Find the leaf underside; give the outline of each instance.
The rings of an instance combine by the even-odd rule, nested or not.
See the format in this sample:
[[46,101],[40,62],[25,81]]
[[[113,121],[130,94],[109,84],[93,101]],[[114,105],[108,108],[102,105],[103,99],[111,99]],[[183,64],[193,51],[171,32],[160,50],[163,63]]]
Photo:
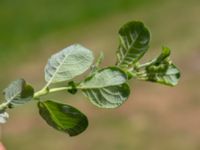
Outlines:
[[76,45],[72,45],[53,55],[52,56],[48,61],[48,62],[45,68],[45,79],[49,84],[54,83],[70,80],[86,71],[91,65],[93,61],[93,56],[92,52],[88,49],[78,44],[74,44]]
[[114,108],[118,107],[126,101],[130,93],[129,87],[125,82],[124,84],[115,86],[111,86],[102,88],[94,89],[96,88],[90,88],[82,90],[85,96],[86,95],[88,97],[93,104],[101,108]]
[[24,79],[19,79],[17,80],[12,82],[4,91],[4,95],[7,102],[9,103],[10,107],[12,107],[24,104],[28,102],[32,99],[34,93],[34,89],[29,85],[27,85]]
[[126,74],[118,68],[116,67],[107,67],[109,68],[105,68],[98,71],[93,75],[88,78],[80,84],[80,87],[85,96],[88,97],[91,102],[95,105],[101,108],[114,108],[119,107],[122,103],[126,101],[130,93],[130,90],[128,85],[126,84],[127,78]]

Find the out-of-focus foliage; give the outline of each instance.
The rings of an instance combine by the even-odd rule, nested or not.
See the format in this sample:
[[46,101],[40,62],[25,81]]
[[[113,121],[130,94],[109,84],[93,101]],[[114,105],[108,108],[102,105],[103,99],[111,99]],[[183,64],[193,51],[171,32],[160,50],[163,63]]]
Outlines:
[[139,0],[141,1],[133,0],[111,0],[107,1],[93,0],[76,0],[72,1],[68,0],[58,0],[60,1],[52,0],[17,0],[19,1],[11,0],[0,0],[0,16],[1,20],[0,27],[0,62],[6,61],[4,56],[13,55],[14,50],[20,52],[28,51],[21,48],[25,45],[30,44],[49,34],[49,33],[58,32],[64,30],[68,30],[76,26],[82,25],[88,22],[96,20],[101,17],[104,17],[114,12],[119,11],[123,11],[131,8],[135,5],[137,6],[145,2],[145,0]]

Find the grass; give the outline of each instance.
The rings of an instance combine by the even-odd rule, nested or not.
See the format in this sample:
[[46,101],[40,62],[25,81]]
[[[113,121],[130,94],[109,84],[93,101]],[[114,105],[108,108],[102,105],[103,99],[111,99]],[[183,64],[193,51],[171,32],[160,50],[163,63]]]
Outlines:
[[[1,87],[12,79],[22,76],[32,83],[36,83],[36,87],[41,87],[43,80],[43,66],[50,55],[61,48],[73,42],[79,42],[94,50],[96,55],[102,49],[105,53],[105,64],[114,64],[114,52],[117,47],[117,29],[125,22],[131,20],[142,20],[151,29],[152,37],[148,59],[159,51],[162,44],[172,48],[172,57],[176,64],[180,67],[182,74],[182,78],[178,86],[174,88],[165,87],[156,84],[139,82],[133,82],[132,87],[133,87],[132,94],[127,102],[119,108],[114,110],[106,110],[98,109],[89,103],[85,98],[79,96],[71,97],[59,96],[58,99],[77,107],[89,116],[90,124],[86,132],[77,137],[71,138],[48,127],[44,121],[39,118],[37,109],[30,104],[25,107],[20,107],[11,111],[9,122],[3,126],[3,141],[9,150],[16,149],[22,150],[43,149],[53,150],[57,149],[62,150],[67,149],[71,150],[78,149],[89,150],[96,149],[98,150],[103,149],[116,150],[121,149],[130,150],[134,149],[141,150],[199,150],[200,146],[199,117],[200,113],[199,108],[199,101],[200,97],[199,90],[199,52],[200,46],[199,41],[200,37],[199,30],[200,23],[199,16],[200,5],[199,1],[193,0],[189,3],[178,0],[175,1],[171,0],[167,1],[139,3],[134,6],[129,6],[132,2],[122,5],[118,1],[113,7],[111,2],[103,3],[98,4],[99,9],[92,6],[98,1],[85,1],[82,9],[78,9],[79,13],[72,13],[74,9],[83,5],[81,1],[66,7],[72,7],[67,11],[71,12],[59,16],[59,13],[45,21],[43,14],[39,8],[35,13],[34,9],[40,3],[42,8],[50,10],[55,4],[55,8],[60,8],[58,12],[64,11],[66,2],[56,3],[52,1],[46,5],[44,1],[31,1],[30,3],[20,0],[28,7],[21,7],[20,3],[1,2],[1,16],[3,11],[7,12],[9,5],[13,5],[10,9],[17,9],[10,16],[10,22],[15,14],[20,16],[25,12],[21,23],[27,19],[30,23],[30,29],[26,29],[24,33],[15,33],[12,40],[7,39],[0,35],[5,47],[10,50],[0,52],[1,57],[12,68],[4,69],[5,65],[0,64],[5,71],[1,73]],[[67,15],[82,16],[83,20],[73,17],[68,25],[67,21],[63,19]],[[6,60],[4,56],[15,57],[15,66]],[[97,17],[90,16],[93,8],[97,15],[93,12]],[[55,22],[56,23],[45,30],[45,26]],[[15,46],[17,47],[17,54],[12,51]],[[66,23],[63,27],[60,26],[62,21]],[[24,59],[21,59],[28,54],[31,55]],[[26,65],[18,64],[25,61]],[[12,30],[16,32],[19,26]],[[8,26],[7,31],[12,28]],[[32,15],[35,15],[35,22]],[[86,13],[89,9],[91,13]],[[27,47],[31,48],[27,51]],[[37,53],[33,50],[36,49]]]

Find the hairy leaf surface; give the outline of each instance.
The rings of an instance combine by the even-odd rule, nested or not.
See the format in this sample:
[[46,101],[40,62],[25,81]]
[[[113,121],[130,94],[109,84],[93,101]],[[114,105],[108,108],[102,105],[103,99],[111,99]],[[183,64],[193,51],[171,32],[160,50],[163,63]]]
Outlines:
[[88,121],[86,116],[78,110],[70,105],[58,103],[50,100],[46,100],[48,101],[38,103],[39,111],[40,114],[43,119],[52,127],[57,130],[67,133],[71,136],[75,136],[81,133],[86,129],[88,125]]
[[19,79],[17,80],[12,82],[4,91],[4,95],[6,100],[9,104],[10,107],[15,107],[15,106],[24,104],[28,102],[33,98],[34,90],[30,85],[27,85],[24,79]]
[[119,33],[120,44],[117,52],[117,56],[118,60],[117,61],[117,65],[121,67],[126,68],[130,65],[134,64],[144,55],[147,50],[149,46],[150,34],[148,30],[144,25],[143,23],[135,21],[133,21],[124,25],[120,28]]
[[91,102],[95,105],[101,108],[114,108],[119,106],[124,102],[126,101],[130,93],[130,90],[128,85],[126,84],[127,78],[126,74],[118,68],[116,67],[109,67],[107,68],[101,69],[81,83],[79,87],[81,88],[84,95],[88,97]]
[[87,70],[91,65],[93,61],[93,56],[92,52],[88,49],[78,44],[74,44],[76,45],[72,45],[53,55],[52,56],[48,61],[48,63],[45,68],[45,79],[49,84],[54,83],[60,82],[72,79],[77,76],[81,74]]

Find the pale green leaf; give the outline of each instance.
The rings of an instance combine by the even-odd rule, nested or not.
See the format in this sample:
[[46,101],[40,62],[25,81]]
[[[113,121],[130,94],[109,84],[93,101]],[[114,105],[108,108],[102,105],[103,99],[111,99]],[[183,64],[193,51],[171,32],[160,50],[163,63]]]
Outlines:
[[130,90],[128,85],[126,84],[127,78],[126,74],[123,71],[116,67],[109,67],[97,71],[97,72],[88,78],[79,85],[79,87],[82,91],[86,97],[88,97],[91,102],[95,105],[101,108],[114,108],[119,106],[124,102],[126,101],[130,93]]
[[6,100],[9,105],[9,107],[15,107],[15,106],[24,104],[28,102],[33,98],[34,90],[30,85],[27,85],[24,79],[19,79],[17,80],[12,82],[4,91],[4,95]]
[[8,113],[4,111],[5,112],[0,112],[0,124],[3,124],[7,122],[5,121],[7,121],[9,117]]
[[91,65],[93,62],[93,56],[92,52],[88,49],[78,44],[76,44],[70,46],[51,56],[51,57],[48,61],[48,63],[45,68],[45,79],[48,83],[48,84],[60,82],[72,79],[77,76],[81,74],[87,70]]
[[81,133],[87,128],[88,124],[88,120],[86,116],[78,110],[70,105],[58,103],[50,100],[46,100],[48,101],[40,102],[38,104],[39,112],[42,118],[52,127],[57,130],[67,133],[71,136],[75,136]]

